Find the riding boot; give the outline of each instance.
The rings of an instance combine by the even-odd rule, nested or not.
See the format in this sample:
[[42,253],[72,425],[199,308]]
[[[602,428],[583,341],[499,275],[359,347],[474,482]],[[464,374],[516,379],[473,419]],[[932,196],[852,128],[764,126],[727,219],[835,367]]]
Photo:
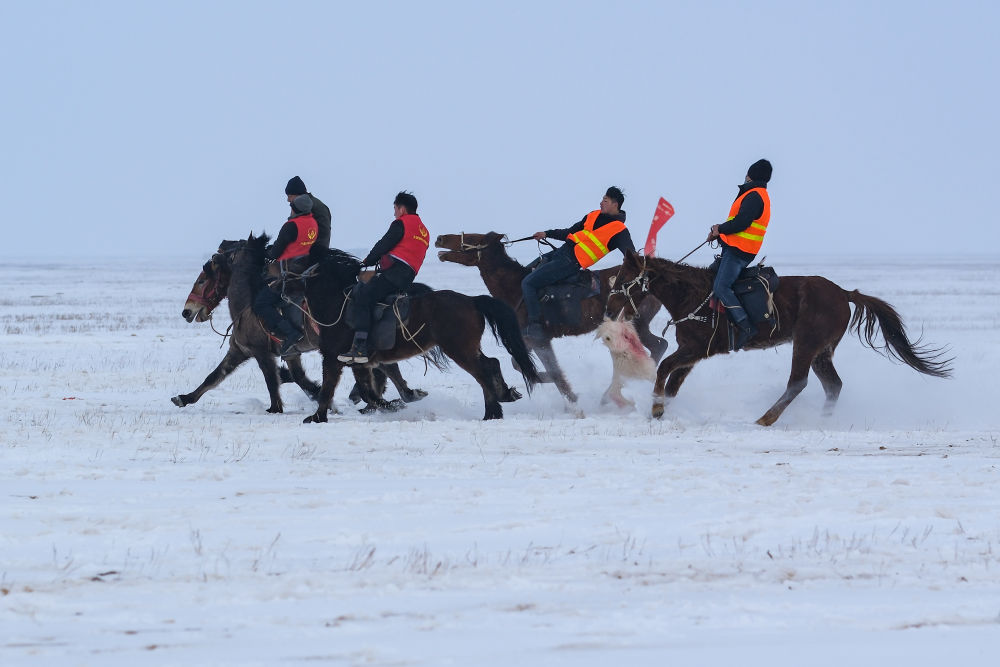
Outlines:
[[304,338],[303,332],[296,328],[287,319],[281,319],[277,326],[275,333],[282,339],[282,343],[279,354],[283,358],[299,353],[295,346]]
[[734,351],[740,350],[758,333],[758,329],[749,318],[745,318],[735,323],[739,331],[734,344]]
[[369,357],[367,347],[367,341],[368,333],[359,331],[355,333],[351,349],[346,353],[338,355],[337,359],[343,363],[350,364],[363,364],[368,362]]
[[531,343],[537,343],[543,341],[545,337],[544,331],[541,325],[538,321],[532,321],[527,324],[522,333],[522,337],[527,341]]

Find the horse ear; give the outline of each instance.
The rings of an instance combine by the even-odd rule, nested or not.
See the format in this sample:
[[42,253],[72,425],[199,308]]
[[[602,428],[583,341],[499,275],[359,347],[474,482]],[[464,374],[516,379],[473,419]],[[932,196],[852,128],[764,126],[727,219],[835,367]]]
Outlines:
[[251,229],[247,242],[252,242],[254,239],[254,235]]

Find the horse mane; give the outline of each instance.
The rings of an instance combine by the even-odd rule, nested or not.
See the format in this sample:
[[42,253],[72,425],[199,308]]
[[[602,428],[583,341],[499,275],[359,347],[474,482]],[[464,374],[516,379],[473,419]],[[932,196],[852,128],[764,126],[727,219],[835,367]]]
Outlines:
[[666,259],[653,257],[646,257],[646,272],[655,277],[667,285],[676,285],[689,286],[695,288],[711,289],[714,278],[712,272],[706,267],[697,267],[671,261]]
[[489,232],[488,236],[496,235],[496,238],[491,240],[485,249],[496,251],[496,257],[502,264],[506,264],[513,268],[521,270],[527,270],[527,267],[519,262],[508,254],[503,242],[504,236],[496,232]]
[[358,258],[344,251],[334,248],[327,249],[323,248],[318,249],[314,247],[310,252],[310,258],[319,265],[319,271],[315,279],[331,289],[341,289],[352,283],[356,282],[361,268],[361,263]]

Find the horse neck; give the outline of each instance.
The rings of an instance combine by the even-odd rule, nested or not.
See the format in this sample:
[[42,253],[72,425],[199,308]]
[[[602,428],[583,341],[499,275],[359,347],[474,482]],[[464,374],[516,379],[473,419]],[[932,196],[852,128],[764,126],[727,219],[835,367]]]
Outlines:
[[254,282],[260,274],[261,267],[254,265],[241,263],[233,266],[228,292],[230,314],[234,321],[239,314],[247,308],[252,306],[254,294]]
[[706,269],[665,261],[659,272],[650,282],[650,291],[663,305],[674,319],[685,317],[701,304],[711,292],[711,277]]
[[520,283],[530,271],[511,257],[501,248],[490,248],[482,253],[477,264],[482,279],[490,294],[511,306],[516,305],[522,298]]

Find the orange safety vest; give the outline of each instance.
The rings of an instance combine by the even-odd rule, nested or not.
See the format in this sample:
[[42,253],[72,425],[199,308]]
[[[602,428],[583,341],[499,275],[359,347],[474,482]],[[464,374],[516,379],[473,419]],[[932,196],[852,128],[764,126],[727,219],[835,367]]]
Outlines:
[[751,188],[738,197],[732,204],[727,221],[735,218],[745,197],[752,192],[757,192],[761,196],[764,206],[762,215],[753,221],[750,226],[740,232],[733,234],[721,234],[719,238],[729,246],[750,254],[755,255],[759,252],[767,229],[770,217],[770,203],[768,194],[765,188]]
[[380,267],[384,270],[391,266],[395,259],[403,262],[412,268],[415,274],[419,271],[429,247],[429,233],[417,214],[404,214],[399,220],[404,224],[404,232],[402,240],[385,255],[380,260]]
[[280,261],[308,255],[311,246],[315,243],[318,233],[318,223],[312,214],[304,214],[291,219],[290,221],[296,225],[297,231],[297,235],[295,240],[287,245],[285,249],[277,259]]
[[610,252],[607,245],[613,236],[626,229],[625,223],[619,220],[607,223],[595,230],[594,225],[597,218],[600,214],[599,209],[587,214],[582,231],[574,234],[569,234],[567,238],[575,243],[575,255],[581,267],[586,268],[594,264]]

